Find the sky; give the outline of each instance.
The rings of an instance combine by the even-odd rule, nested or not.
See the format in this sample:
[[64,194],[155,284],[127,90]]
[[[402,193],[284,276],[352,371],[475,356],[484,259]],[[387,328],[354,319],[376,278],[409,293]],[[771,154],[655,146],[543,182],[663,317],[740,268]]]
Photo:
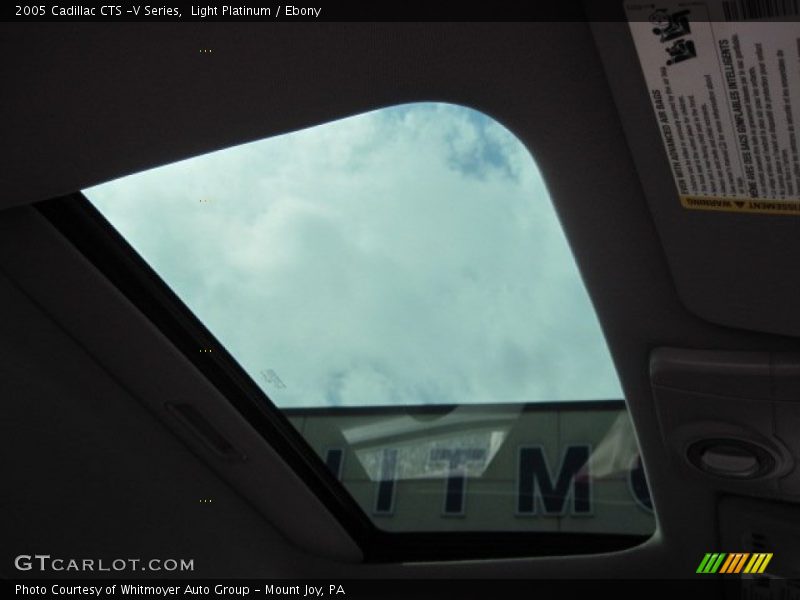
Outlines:
[[388,108],[192,158],[83,190],[87,197],[169,285],[279,407],[407,405],[617,399],[623,396],[603,336],[542,178],[529,151],[503,126],[477,111],[449,104],[421,103]]

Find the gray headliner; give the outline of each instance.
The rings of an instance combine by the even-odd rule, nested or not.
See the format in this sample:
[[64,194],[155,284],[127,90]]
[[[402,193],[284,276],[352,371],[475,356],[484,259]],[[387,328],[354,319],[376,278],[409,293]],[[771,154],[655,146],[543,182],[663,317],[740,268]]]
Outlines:
[[[303,489],[270,503],[196,451],[190,454],[155,417],[130,398],[131,374],[122,365],[139,361],[134,344],[93,350],[94,322],[68,314],[65,307],[82,304],[87,315],[109,310],[107,287],[93,268],[70,253],[48,227],[23,208],[1,212],[3,289],[19,286],[24,292],[0,293],[4,313],[11,315],[0,338],[1,363],[17,377],[3,377],[2,454],[14,457],[6,482],[25,492],[0,498],[7,540],[0,572],[10,568],[9,557],[26,547],[74,550],[64,539],[106,556],[132,549],[148,556],[158,549],[204,557],[199,575],[297,575],[297,558],[303,556],[301,575],[408,576],[662,576],[693,572],[699,550],[716,546],[715,489],[709,482],[683,479],[671,466],[659,433],[648,372],[650,350],[659,346],[761,351],[794,349],[794,340],[720,327],[694,316],[719,308],[705,283],[695,292],[701,273],[679,241],[690,236],[695,242],[717,216],[677,214],[677,200],[643,192],[663,183],[666,171],[644,91],[624,25],[615,23],[439,24],[204,24],[0,25],[0,57],[3,73],[1,207],[17,206],[72,191],[159,164],[386,105],[419,100],[442,100],[478,108],[502,122],[529,146],[543,172],[609,341],[640,441],[659,519],[659,533],[643,547],[609,555],[405,565],[346,565],[308,553],[325,554],[307,543],[326,516]],[[130,327],[142,316],[129,305],[108,314],[107,335],[142,337],[155,332]],[[224,498],[211,514],[178,508],[203,489]],[[94,494],[90,505],[65,507],[56,498],[76,481]],[[163,338],[148,347],[154,363],[176,361],[175,350]],[[64,387],[43,395],[31,384],[42,370]],[[328,522],[327,548],[347,548],[348,537]],[[270,525],[307,519],[307,530],[280,534]],[[84,432],[95,451],[74,445],[77,432]],[[198,374],[185,370],[188,385],[207,387]],[[111,419],[124,420],[125,434],[104,426]],[[110,473],[131,487],[103,485]],[[51,258],[64,254],[57,281]],[[214,54],[201,59],[195,48],[213,46]],[[44,430],[49,415],[57,415],[58,427]],[[104,390],[102,407],[90,390]],[[615,87],[612,95],[601,56]],[[730,317],[715,311],[716,321]]]

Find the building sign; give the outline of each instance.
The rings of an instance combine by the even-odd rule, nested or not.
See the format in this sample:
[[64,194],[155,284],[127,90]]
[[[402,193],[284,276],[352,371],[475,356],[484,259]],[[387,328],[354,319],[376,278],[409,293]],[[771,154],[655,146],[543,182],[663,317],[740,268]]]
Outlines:
[[293,409],[286,414],[315,448],[329,468],[380,527],[394,531],[468,530],[555,531],[646,534],[654,532],[653,508],[633,431],[623,402],[584,402],[537,405],[491,405],[426,408]]

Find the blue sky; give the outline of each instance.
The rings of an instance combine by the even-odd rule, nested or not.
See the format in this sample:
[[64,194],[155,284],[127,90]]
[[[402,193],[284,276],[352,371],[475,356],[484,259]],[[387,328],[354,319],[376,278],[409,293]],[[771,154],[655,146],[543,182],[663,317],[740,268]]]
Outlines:
[[529,153],[511,133],[481,113],[454,105],[423,103],[385,109],[175,163],[87,189],[84,193],[164,279],[279,406],[362,405],[544,401],[622,398],[622,393],[598,325],[542,179]]

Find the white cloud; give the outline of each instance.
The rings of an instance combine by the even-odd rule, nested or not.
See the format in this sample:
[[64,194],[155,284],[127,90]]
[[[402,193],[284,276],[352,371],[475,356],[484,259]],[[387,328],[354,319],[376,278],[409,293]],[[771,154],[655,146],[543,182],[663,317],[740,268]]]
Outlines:
[[[176,163],[89,189],[85,193],[218,338],[279,406],[356,405],[541,401],[619,398],[621,391],[603,339],[542,180],[527,150],[504,128],[479,113],[453,105],[417,104],[378,111]],[[272,385],[259,373],[273,368],[286,387]]]

